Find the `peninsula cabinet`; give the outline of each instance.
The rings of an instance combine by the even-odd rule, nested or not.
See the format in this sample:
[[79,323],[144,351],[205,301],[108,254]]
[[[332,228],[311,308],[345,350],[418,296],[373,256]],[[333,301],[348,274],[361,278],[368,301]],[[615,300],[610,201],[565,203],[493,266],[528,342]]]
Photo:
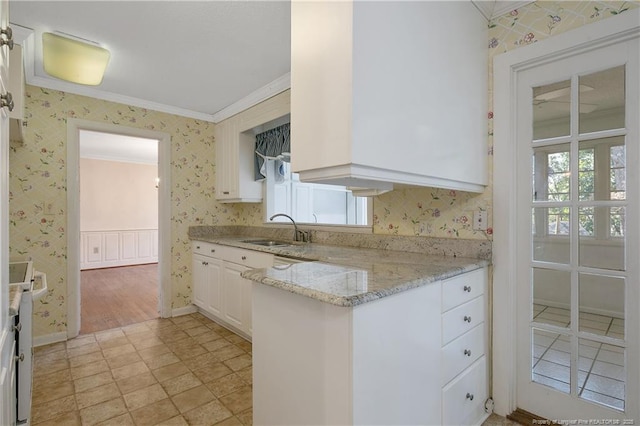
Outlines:
[[224,203],[251,202],[262,202],[263,192],[263,185],[261,181],[255,181],[254,165],[255,159],[255,134],[260,133],[263,126],[273,121],[287,116],[290,112],[290,96],[287,90],[216,124],[214,133],[215,137],[216,195],[217,200]]
[[271,254],[225,246],[195,240],[192,245],[193,270],[192,303],[198,307],[200,312],[224,326],[233,330],[246,337],[250,338],[252,334],[252,304],[251,281],[241,277],[241,273],[248,269],[272,267],[274,263],[274,256]]
[[488,60],[486,51],[487,21],[471,2],[420,2],[310,1],[294,0],[291,6],[292,43],[291,78],[291,128],[292,170],[300,174],[301,181],[344,185],[350,187],[390,189],[396,184],[433,187],[482,192],[487,184],[487,122]]
[[255,322],[253,333],[253,411],[255,424],[374,425],[480,425],[490,414],[484,410],[488,396],[487,311],[487,268],[482,268],[441,281],[428,284],[350,307],[339,306],[257,282],[253,282],[253,313]]

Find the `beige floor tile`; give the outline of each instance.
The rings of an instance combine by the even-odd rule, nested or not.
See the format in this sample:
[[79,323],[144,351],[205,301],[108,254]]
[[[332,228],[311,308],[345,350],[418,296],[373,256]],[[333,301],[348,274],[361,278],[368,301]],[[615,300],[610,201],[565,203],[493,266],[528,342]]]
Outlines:
[[48,420],[37,424],[37,426],[82,426],[79,411],[71,411],[57,417],[54,419]]
[[130,414],[126,413],[119,416],[114,417],[103,422],[98,423],[97,426],[136,426]]
[[69,363],[71,368],[77,367],[102,360],[104,359],[102,352],[98,351],[90,353],[69,358]]
[[141,374],[150,371],[149,369],[143,361],[138,361],[138,362],[113,369],[111,371],[113,376],[116,381],[129,377]]
[[164,345],[164,343],[158,336],[154,336],[144,339],[133,339],[132,343],[137,350],[140,350],[160,345]]
[[223,337],[218,334],[210,329],[209,328],[207,333],[200,334],[196,336],[192,337],[194,341],[199,342],[197,343],[202,344],[210,342],[214,340],[223,339]]
[[250,409],[243,412],[235,415],[241,421],[243,425],[248,426],[252,426],[253,424],[253,414],[252,409]]
[[197,326],[183,330],[190,336],[193,337],[200,335],[204,333],[208,333],[210,330],[209,328],[203,325],[199,322],[198,321]]
[[111,338],[113,339],[99,340],[99,344],[102,349],[103,350],[112,348],[125,345],[130,344],[130,342],[127,338],[126,336],[122,335],[122,336]]
[[93,341],[83,345],[79,346],[70,348],[67,349],[67,353],[70,358],[88,354],[91,353],[101,351],[101,348],[97,342]]
[[219,401],[215,400],[202,406],[189,411],[183,414],[188,423],[192,425],[213,425],[232,416],[232,413],[223,405]]
[[34,365],[35,369],[34,376],[37,377],[41,375],[48,374],[58,371],[64,370],[70,368],[68,359],[58,359],[56,360],[51,360],[44,362],[35,362]]
[[242,337],[238,335],[233,334],[226,337],[225,338],[225,339],[234,344],[237,344],[241,342],[247,342],[247,340]]
[[[144,361],[145,360],[162,355],[167,353],[171,353],[171,349],[160,341],[159,344],[141,349],[138,349],[138,353]],[[134,344],[135,347],[135,341]]]
[[150,386],[158,382],[155,377],[151,372],[147,372],[142,374],[134,376],[128,377],[124,379],[117,381],[117,384],[122,394],[127,394],[137,390],[143,388]]
[[195,357],[184,360],[183,363],[192,371],[204,368],[209,368],[220,362],[214,353],[206,352]]
[[35,364],[41,365],[45,365],[49,363],[53,363],[57,361],[68,359],[68,353],[64,350],[60,350],[58,351],[52,352],[45,355],[39,356],[36,359]]
[[168,396],[160,384],[156,384],[146,387],[124,395],[124,399],[128,409],[132,411],[137,409],[167,398]]
[[117,338],[125,337],[125,335],[121,328],[115,328],[117,329],[112,329],[98,332],[94,333],[95,339],[101,343],[105,341],[119,339]]
[[197,343],[191,339],[188,340],[193,341],[186,345],[180,345],[176,348],[172,348],[173,353],[177,356],[183,361],[193,358],[200,355],[209,353],[205,348]]
[[110,371],[106,371],[101,373],[94,375],[81,378],[74,381],[75,391],[77,393],[113,382],[113,378]]
[[149,358],[144,361],[149,368],[153,370],[175,363],[180,362],[180,360],[174,353],[169,352],[153,357]]
[[180,341],[190,337],[185,332],[181,330],[175,330],[177,331],[172,331],[169,333],[163,333],[160,337],[164,343],[168,343]]
[[237,356],[245,354],[243,350],[234,345],[230,345],[214,351],[210,353],[212,353],[221,361],[225,361],[229,359],[237,357]]
[[[48,384],[59,383],[67,381],[72,380],[70,369],[64,369],[48,374],[42,374],[37,376],[33,378],[33,387],[39,386],[42,384]],[[34,367],[34,372],[38,370]]]
[[233,413],[236,414],[246,410],[252,407],[252,388],[249,386],[245,386],[245,387],[227,395],[220,398],[219,399],[222,404]]
[[253,376],[252,373],[252,367],[248,367],[243,369],[236,372],[247,384],[251,385]]
[[230,342],[220,336],[221,337],[217,339],[204,344],[202,346],[206,349],[211,352],[213,352],[224,347],[232,345]]
[[109,367],[105,360],[98,361],[80,366],[79,367],[71,368],[71,374],[73,379],[76,380],[85,377],[97,374],[105,371],[109,371]]
[[236,417],[234,416],[215,424],[217,426],[243,426],[242,422]]
[[238,371],[250,366],[252,366],[252,357],[246,354],[244,354],[227,360],[223,363],[234,371]]
[[166,420],[170,419],[178,415],[179,413],[177,409],[173,404],[168,398],[130,412],[136,425],[140,426],[161,424]]
[[229,394],[239,389],[246,387],[247,385],[238,374],[231,374],[215,380],[206,384],[207,388],[218,398]]
[[133,335],[137,335],[141,333],[147,333],[151,331],[149,327],[144,323],[138,323],[130,325],[121,328],[123,332],[123,333],[128,336]]
[[178,409],[182,413],[186,412],[203,405],[215,399],[214,394],[204,386],[199,386],[175,395],[171,397],[174,404]]
[[115,383],[110,383],[75,394],[78,407],[80,410],[103,402],[112,400],[120,397],[120,391]]
[[175,395],[179,393],[183,392],[187,390],[201,385],[202,383],[193,373],[189,372],[189,373],[161,382],[162,386],[169,395]]
[[128,343],[123,345],[103,349],[104,358],[109,359],[118,356],[135,352],[136,350],[132,344]]
[[192,318],[180,323],[176,323],[176,324],[181,330],[185,330],[193,328],[202,325],[200,324],[202,323],[197,320]]
[[93,334],[89,334],[87,335],[81,335],[67,341],[66,344],[66,348],[69,349],[76,348],[97,342]]
[[138,353],[134,351],[134,352],[122,354],[111,358],[107,358],[107,362],[110,368],[113,369],[119,368],[124,366],[133,364],[137,362],[142,361],[142,359]]
[[40,356],[42,356],[55,352],[63,350],[66,350],[67,346],[66,342],[59,342],[51,344],[37,347],[33,351]]
[[171,364],[151,371],[158,381],[162,382],[189,372],[189,369],[181,362]]
[[164,421],[162,422],[162,426],[188,426],[187,422],[182,415],[180,415]]
[[211,365],[211,366],[196,370],[193,371],[194,375],[204,383],[207,383],[224,376],[231,374],[233,371],[223,364],[219,362]]
[[115,399],[97,404],[80,410],[80,414],[83,426],[91,426],[99,423],[127,413],[126,407],[122,398],[120,397]]
[[64,414],[75,411],[77,411],[77,407],[75,397],[72,395],[55,400],[40,404],[38,403],[33,405],[31,411],[32,421],[34,424],[57,418]]
[[183,315],[181,316],[173,317],[169,319],[173,324],[178,325],[188,323],[192,321],[197,319],[190,315]]
[[251,353],[252,351],[252,343],[248,341],[244,340],[236,344],[236,346],[237,346],[243,350],[248,353]]
[[74,395],[75,390],[73,381],[69,380],[63,382],[47,383],[45,382],[33,388],[32,395],[32,399],[39,403],[43,403],[62,398],[67,396]]

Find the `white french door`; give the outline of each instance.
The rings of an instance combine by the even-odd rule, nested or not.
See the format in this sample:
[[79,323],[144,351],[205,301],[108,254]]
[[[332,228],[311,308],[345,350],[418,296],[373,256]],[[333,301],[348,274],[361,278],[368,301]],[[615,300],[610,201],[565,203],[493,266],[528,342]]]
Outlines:
[[517,76],[516,115],[517,198],[516,202],[517,368],[516,398],[518,407],[550,419],[578,420],[601,419],[634,420],[639,423],[639,301],[640,184],[639,95],[638,42],[637,38],[520,71]]

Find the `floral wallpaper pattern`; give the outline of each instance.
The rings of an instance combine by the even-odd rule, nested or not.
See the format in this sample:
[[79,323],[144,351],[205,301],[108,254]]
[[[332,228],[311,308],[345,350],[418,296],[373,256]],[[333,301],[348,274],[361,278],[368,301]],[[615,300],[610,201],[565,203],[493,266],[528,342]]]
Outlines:
[[[67,306],[66,243],[66,120],[73,117],[165,132],[171,135],[172,155],[171,162],[172,184],[171,238],[172,244],[171,275],[173,308],[185,307],[191,302],[190,243],[187,234],[190,225],[241,225],[260,226],[264,220],[262,206],[258,204],[221,204],[214,199],[215,171],[213,124],[149,110],[41,88],[27,86],[25,105],[27,121],[24,146],[12,147],[10,155],[10,255],[12,259],[33,258],[38,269],[46,272],[50,291],[34,308],[34,336],[66,331]],[[375,198],[373,231],[378,234],[427,236],[472,239],[491,239],[492,183],[482,194],[427,188],[396,190]],[[638,2],[600,1],[546,1],[532,3],[489,22],[488,52],[490,57],[552,36],[586,24],[617,15],[638,6]],[[487,210],[490,229],[486,232],[473,231],[471,224],[473,211]],[[487,110],[489,125],[487,144],[487,158],[491,178],[493,156],[491,90],[490,86],[490,103]],[[49,204],[53,206],[52,214],[43,207]]]

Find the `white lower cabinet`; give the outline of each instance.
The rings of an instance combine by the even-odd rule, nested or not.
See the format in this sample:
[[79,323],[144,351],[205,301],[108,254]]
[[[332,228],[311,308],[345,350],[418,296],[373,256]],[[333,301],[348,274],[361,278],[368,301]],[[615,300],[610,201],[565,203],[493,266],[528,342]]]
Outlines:
[[489,415],[483,408],[488,397],[487,362],[486,293],[487,269],[483,268],[445,280],[402,292],[353,307],[341,307],[265,285],[253,283],[253,313],[255,320],[253,343],[253,408],[254,424],[374,425],[480,425]]
[[251,316],[252,304],[251,281],[241,277],[241,273],[247,269],[271,267],[274,261],[274,256],[270,254],[241,249],[204,242],[194,241],[192,246],[193,266],[192,274],[193,278],[193,295],[192,302],[204,314],[248,338],[252,336],[252,320]]

